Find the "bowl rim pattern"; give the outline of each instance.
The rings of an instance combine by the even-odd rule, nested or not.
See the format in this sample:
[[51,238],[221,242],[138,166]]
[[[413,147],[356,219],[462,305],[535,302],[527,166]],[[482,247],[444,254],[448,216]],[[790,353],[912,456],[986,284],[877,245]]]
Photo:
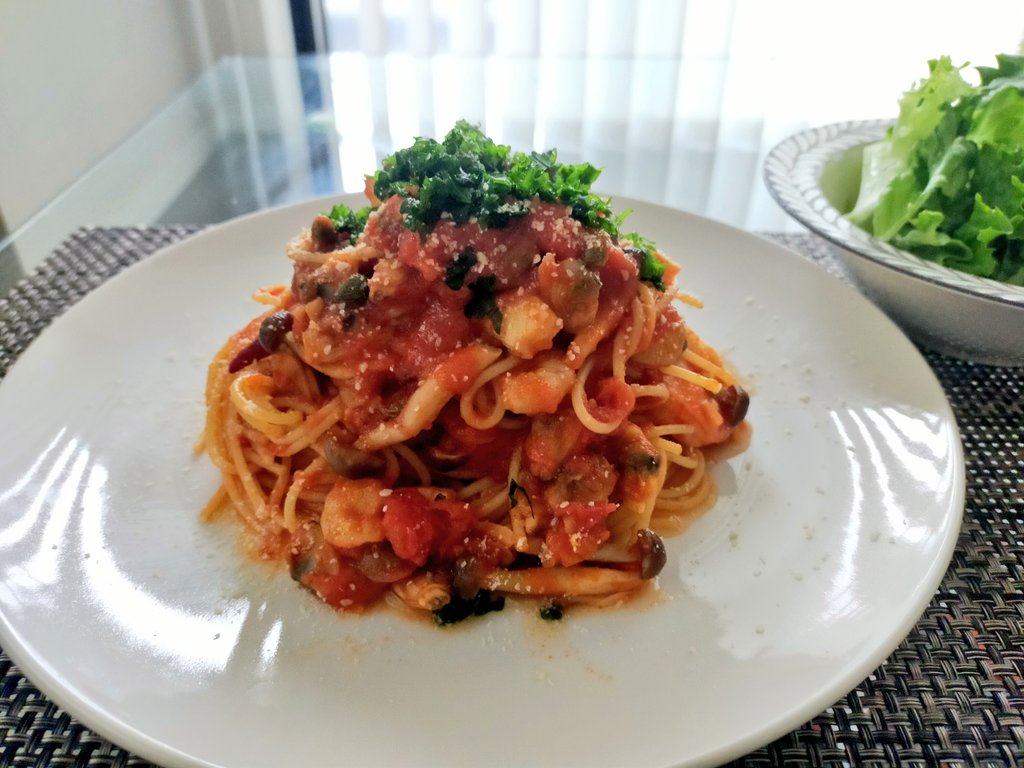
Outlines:
[[941,286],[1001,303],[1024,308],[1024,288],[955,270],[924,259],[875,238],[852,223],[827,200],[821,190],[819,180],[826,163],[841,153],[882,138],[893,121],[886,119],[838,122],[806,129],[781,141],[768,152],[764,164],[764,177],[769,193],[787,213],[813,232],[834,244],[883,266]]

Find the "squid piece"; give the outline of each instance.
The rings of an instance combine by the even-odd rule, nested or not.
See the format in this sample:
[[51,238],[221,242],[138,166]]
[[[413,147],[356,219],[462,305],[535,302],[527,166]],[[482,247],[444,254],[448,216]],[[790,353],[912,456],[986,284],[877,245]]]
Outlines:
[[383,423],[357,438],[354,446],[359,450],[372,452],[391,445],[404,442],[431,426],[443,408],[452,397],[462,391],[503,353],[494,347],[480,345],[457,350],[450,361],[458,364],[451,366],[442,363],[427,378],[423,380],[395,419]]
[[574,568],[570,567],[541,567],[516,570],[499,569],[488,574],[483,579],[483,588],[493,591],[535,596],[572,597],[588,597],[613,595],[639,589],[644,581],[638,573],[599,567]]

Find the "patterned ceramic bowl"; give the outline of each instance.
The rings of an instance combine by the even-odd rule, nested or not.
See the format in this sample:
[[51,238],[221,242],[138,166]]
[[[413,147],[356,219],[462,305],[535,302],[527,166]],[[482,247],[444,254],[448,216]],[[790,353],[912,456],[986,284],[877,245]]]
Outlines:
[[769,152],[765,162],[765,182],[774,199],[796,220],[831,243],[851,277],[871,299],[920,344],[962,359],[995,365],[1024,366],[1024,288],[966,274],[923,259],[877,240],[847,220],[844,214],[853,208],[859,187],[862,150],[865,145],[882,137],[889,123],[885,121],[858,121],[833,124],[803,131],[781,142]]

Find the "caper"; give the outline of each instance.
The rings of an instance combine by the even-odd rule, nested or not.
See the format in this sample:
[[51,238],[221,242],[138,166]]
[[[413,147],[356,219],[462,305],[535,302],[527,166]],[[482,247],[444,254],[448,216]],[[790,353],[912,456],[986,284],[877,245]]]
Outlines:
[[340,283],[322,283],[317,286],[317,294],[328,304],[344,304],[348,307],[359,307],[367,302],[369,295],[368,279],[361,274],[355,274]]
[[369,288],[367,278],[361,274],[355,274],[342,283],[337,292],[337,297],[339,301],[344,303],[349,306],[358,306],[364,304],[367,300],[369,296]]
[[660,457],[657,455],[643,452],[639,450],[627,455],[624,462],[625,467],[640,474],[656,474],[660,468]]
[[623,253],[630,256],[639,263],[645,258],[645,251],[635,246],[630,245],[623,248]]
[[560,621],[564,615],[564,609],[560,604],[554,601],[542,603],[539,609],[540,618],[546,621]]
[[279,311],[265,318],[261,323],[258,336],[259,343],[267,352],[272,352],[279,348],[287,333],[291,330],[293,323],[293,316],[287,311]]
[[318,285],[310,280],[299,280],[293,287],[293,291],[300,302],[307,303],[313,301],[318,295]]
[[607,259],[607,249],[605,244],[597,239],[587,239],[583,259],[583,263],[589,267],[600,267],[604,265]]
[[313,220],[310,231],[313,246],[317,252],[327,252],[335,249],[338,239],[338,233],[336,229],[335,224],[330,218],[324,215],[319,215]]

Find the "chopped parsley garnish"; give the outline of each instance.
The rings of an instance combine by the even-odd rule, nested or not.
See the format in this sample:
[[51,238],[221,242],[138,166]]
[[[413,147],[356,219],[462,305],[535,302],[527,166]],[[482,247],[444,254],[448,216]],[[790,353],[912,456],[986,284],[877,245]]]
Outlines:
[[475,252],[470,248],[466,248],[451,262],[446,270],[444,281],[446,286],[453,290],[458,290],[462,288],[467,274],[477,262],[477,258]]
[[629,233],[621,235],[621,240],[631,243],[623,249],[635,257],[637,262],[640,279],[651,283],[657,290],[664,291],[665,289],[663,277],[666,270],[666,264],[657,257],[654,243],[636,233]]
[[502,315],[495,301],[494,290],[496,279],[492,274],[481,278],[468,285],[472,295],[464,308],[465,316],[471,318],[489,318],[496,333],[501,333]]
[[[491,140],[477,127],[460,119],[442,141],[419,137],[409,146],[387,157],[373,179],[373,192],[381,201],[396,195],[402,199],[400,207],[407,228],[424,236],[443,218],[462,226],[474,218],[481,228],[501,228],[513,219],[528,214],[534,198],[569,207],[571,216],[590,229],[600,229],[615,240],[628,242],[624,249],[637,260],[640,278],[663,292],[666,264],[657,257],[655,244],[635,233],[621,234],[620,229],[630,211],[614,215],[609,202],[590,191],[602,171],[589,163],[559,164],[556,151],[521,153]],[[468,286],[474,293],[465,310],[467,317],[489,317],[496,331],[500,331],[502,317],[493,299],[493,279],[483,278]],[[370,208],[355,211],[340,203],[323,215],[330,219],[339,235],[346,234],[350,243],[354,243],[365,227]],[[477,260],[474,252],[467,248],[452,261],[445,272],[444,283],[453,290],[460,290]],[[585,256],[585,262],[594,267],[603,263],[604,250],[594,246]]]
[[370,211],[369,206],[355,211],[342,204],[337,204],[332,207],[330,211],[323,214],[329,218],[334,225],[336,232],[341,233],[347,232],[349,243],[354,243],[365,227]]
[[521,493],[525,497],[527,502],[532,508],[532,503],[525,489],[513,479],[510,479],[508,494],[509,502],[509,508],[512,509],[518,505],[517,493]]
[[459,226],[474,217],[483,228],[505,226],[511,219],[528,213],[530,201],[536,198],[569,206],[572,216],[587,226],[604,230],[613,237],[617,236],[622,219],[613,215],[608,201],[590,192],[601,171],[588,163],[568,165],[558,163],[555,149],[545,153],[513,153],[510,147],[497,144],[468,122],[460,120],[441,142],[418,137],[412,145],[386,158],[374,178],[374,193],[382,200],[393,195],[404,197],[401,208],[407,228],[426,233],[446,214]]
[[449,603],[443,607],[433,612],[436,623],[441,626],[445,626],[460,622],[472,616],[480,616],[491,612],[504,610],[505,598],[501,596],[494,597],[488,590],[480,590],[472,599],[466,600],[453,595]]

